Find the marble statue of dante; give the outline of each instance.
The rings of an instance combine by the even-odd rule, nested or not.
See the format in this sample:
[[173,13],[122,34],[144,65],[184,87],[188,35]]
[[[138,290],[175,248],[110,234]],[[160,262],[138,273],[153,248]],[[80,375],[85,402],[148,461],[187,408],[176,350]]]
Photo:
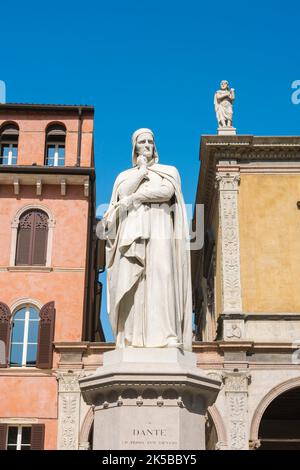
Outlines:
[[139,128],[132,136],[132,167],[119,174],[114,185],[110,205],[103,219],[106,236],[107,294],[109,315],[118,348],[135,347],[151,347],[155,348],[176,347],[186,350],[191,350],[192,342],[192,312],[190,258],[188,246],[188,225],[186,211],[181,190],[180,176],[176,168],[158,163],[158,155],[152,130]]
[[220,127],[232,127],[233,106],[233,102],[235,98],[234,88],[229,89],[229,85],[227,80],[222,80],[220,85],[221,89],[216,92],[214,96],[214,103],[217,120]]

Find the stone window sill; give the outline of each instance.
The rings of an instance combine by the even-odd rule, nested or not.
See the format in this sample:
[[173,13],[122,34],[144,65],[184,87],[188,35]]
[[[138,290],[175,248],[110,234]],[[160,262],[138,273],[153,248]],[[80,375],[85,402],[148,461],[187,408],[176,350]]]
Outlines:
[[53,268],[52,267],[44,266],[9,266],[8,268],[7,266],[7,271],[16,272],[49,272],[53,271]]
[[1,368],[0,371],[0,376],[41,376],[46,377],[53,376],[54,370],[52,369],[40,369],[35,367],[17,366],[19,367],[10,366],[9,367]]

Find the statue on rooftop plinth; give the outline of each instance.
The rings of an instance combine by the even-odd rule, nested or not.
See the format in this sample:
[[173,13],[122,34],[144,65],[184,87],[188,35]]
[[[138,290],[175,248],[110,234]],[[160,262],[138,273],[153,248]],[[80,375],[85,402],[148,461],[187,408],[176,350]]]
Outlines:
[[232,125],[233,107],[233,103],[235,99],[235,92],[233,88],[229,88],[228,80],[222,80],[220,85],[220,89],[215,93],[214,98],[214,103],[216,115],[219,126],[219,134],[236,134],[235,129]]

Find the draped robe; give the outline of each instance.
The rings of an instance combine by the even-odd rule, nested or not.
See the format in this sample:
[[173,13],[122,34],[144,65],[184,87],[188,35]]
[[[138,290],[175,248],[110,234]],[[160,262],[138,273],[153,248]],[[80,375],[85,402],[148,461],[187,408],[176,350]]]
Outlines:
[[228,90],[218,90],[215,94],[214,98],[214,102],[217,119],[218,123],[229,121],[232,121],[233,114],[232,99],[228,94]]
[[148,180],[143,180],[135,191],[142,203],[132,208],[123,216],[117,202],[127,195],[127,182],[134,172],[139,171],[136,167],[121,173],[116,179],[109,208],[103,219],[106,229],[107,289],[108,311],[117,347],[168,347],[177,346],[191,351],[192,337],[192,313],[190,255],[188,247],[188,226],[185,207],[181,191],[180,178],[176,168],[155,163],[148,167]]

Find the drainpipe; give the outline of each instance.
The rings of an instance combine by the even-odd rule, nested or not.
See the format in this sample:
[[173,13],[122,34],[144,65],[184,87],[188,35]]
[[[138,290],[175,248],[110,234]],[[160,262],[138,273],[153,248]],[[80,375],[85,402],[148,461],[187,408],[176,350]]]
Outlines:
[[76,166],[78,167],[80,166],[81,152],[82,131],[82,109],[80,106],[78,109],[78,136],[77,155],[77,159]]

